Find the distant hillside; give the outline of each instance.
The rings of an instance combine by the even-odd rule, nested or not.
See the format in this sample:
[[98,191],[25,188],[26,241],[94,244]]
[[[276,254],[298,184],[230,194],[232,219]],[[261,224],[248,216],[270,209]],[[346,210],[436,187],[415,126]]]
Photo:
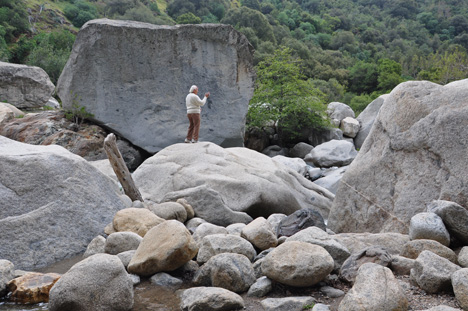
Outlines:
[[255,60],[259,62],[272,55],[280,46],[288,46],[302,61],[302,69],[306,79],[325,94],[327,101],[342,101],[352,105],[355,110],[361,110],[375,97],[390,90],[400,82],[410,79],[424,79],[444,84],[451,81],[468,77],[468,1],[462,0],[254,0],[167,0],[69,0],[65,1],[55,0],[0,0],[0,59],[12,62],[27,63],[41,66],[56,80],[71,48],[74,35],[87,20],[104,17],[116,19],[127,19],[159,24],[192,23],[226,23],[232,25],[247,36],[256,49]]

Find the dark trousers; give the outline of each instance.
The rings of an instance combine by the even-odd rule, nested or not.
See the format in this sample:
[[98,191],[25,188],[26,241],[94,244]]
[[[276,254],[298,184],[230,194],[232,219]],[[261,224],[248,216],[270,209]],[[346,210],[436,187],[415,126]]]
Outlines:
[[190,113],[192,114],[187,114],[187,116],[189,120],[189,126],[187,136],[186,138],[189,140],[193,139],[197,141],[199,137],[200,123],[201,122],[199,113]]

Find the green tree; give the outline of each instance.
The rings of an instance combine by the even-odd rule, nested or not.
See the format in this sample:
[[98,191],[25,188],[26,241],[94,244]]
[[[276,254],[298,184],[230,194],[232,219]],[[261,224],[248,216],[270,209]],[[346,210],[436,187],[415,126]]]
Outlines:
[[257,65],[257,80],[253,98],[250,103],[247,118],[249,127],[255,126],[260,127],[264,126],[271,121],[278,121],[280,125],[283,141],[295,140],[300,137],[303,129],[321,128],[327,125],[323,115],[326,106],[323,103],[323,94],[309,82],[305,80],[303,75],[300,60],[293,57],[292,52],[289,48],[283,47],[275,51],[274,55],[267,57]]
[[177,16],[176,23],[179,24],[200,24],[202,20],[201,19],[201,18],[197,16],[190,12],[182,14],[178,18]]
[[378,67],[378,89],[382,91],[390,91],[397,85],[402,82],[403,82],[403,78],[401,76],[402,72],[402,68],[401,64],[389,59],[380,59]]
[[350,68],[349,73],[349,91],[357,94],[366,93],[370,93],[376,89],[378,84],[378,69],[376,64],[362,61],[358,61]]

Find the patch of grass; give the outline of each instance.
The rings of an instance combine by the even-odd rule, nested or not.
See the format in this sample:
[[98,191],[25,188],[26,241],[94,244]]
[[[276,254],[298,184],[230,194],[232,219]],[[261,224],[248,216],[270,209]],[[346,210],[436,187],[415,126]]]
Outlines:
[[303,306],[302,310],[311,310],[314,306],[314,304],[310,305],[309,304],[304,306]]

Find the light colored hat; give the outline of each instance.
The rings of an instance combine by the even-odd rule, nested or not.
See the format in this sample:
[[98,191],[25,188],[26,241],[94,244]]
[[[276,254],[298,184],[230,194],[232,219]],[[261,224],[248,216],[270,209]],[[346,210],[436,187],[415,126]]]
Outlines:
[[195,85],[192,85],[189,92],[192,93],[197,89],[199,88]]

